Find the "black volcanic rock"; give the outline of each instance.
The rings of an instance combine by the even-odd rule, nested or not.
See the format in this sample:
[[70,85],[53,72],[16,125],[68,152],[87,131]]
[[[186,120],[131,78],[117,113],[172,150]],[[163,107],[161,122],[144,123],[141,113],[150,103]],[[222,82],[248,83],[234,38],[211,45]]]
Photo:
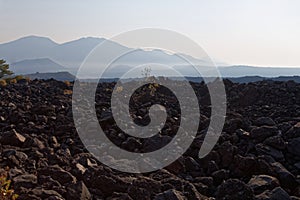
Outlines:
[[[208,92],[204,83],[191,83],[197,94],[204,98],[199,98],[201,117],[198,132],[192,144],[180,158],[163,169],[152,172],[140,174],[132,174],[120,172],[103,165],[91,154],[87,151],[77,134],[72,115],[72,83],[66,83],[53,80],[33,80],[0,86],[0,171],[7,171],[8,177],[20,199],[141,199],[207,199],[211,198],[222,199],[295,199],[300,198],[300,186],[299,182],[300,166],[300,128],[300,84],[292,82],[281,82],[265,81],[246,84],[238,84],[225,80],[228,109],[224,128],[218,141],[211,152],[206,157],[199,159],[198,153],[204,139],[210,120],[211,111]],[[154,103],[169,104],[169,115],[164,128],[154,137],[147,139],[136,138],[125,133],[116,126],[110,107],[110,95],[116,83],[103,82],[99,84],[95,95],[97,116],[100,124],[108,138],[121,148],[135,152],[149,152],[157,150],[172,140],[180,124],[180,111],[177,107],[176,98],[162,89],[163,95],[159,93],[153,96],[147,94],[147,89],[140,89],[132,100],[133,121],[143,124],[147,124],[147,108]],[[174,81],[178,88],[182,82]],[[106,159],[115,159],[110,156]],[[127,87],[125,82],[122,87]],[[129,124],[134,122],[124,122]]]
[[154,198],[154,200],[184,200],[186,199],[183,194],[179,191],[173,190],[168,190],[164,192],[156,195]]
[[278,162],[275,162],[271,164],[271,165],[274,171],[282,186],[286,188],[295,188],[299,184],[296,180],[296,177],[285,168],[282,164]]
[[61,184],[70,183],[76,183],[76,178],[70,173],[64,170],[58,166],[57,165],[55,166],[49,166],[43,169],[41,169],[38,171],[38,175],[50,175],[51,177],[52,178],[57,181]]
[[274,136],[267,138],[264,142],[264,144],[268,145],[272,147],[280,150],[284,150],[286,147],[286,143],[282,137],[280,136]]
[[231,200],[242,199],[249,200],[254,199],[254,196],[253,191],[251,188],[241,181],[236,179],[229,179],[220,185],[217,191],[216,198],[218,200]]
[[278,129],[276,127],[270,126],[260,126],[262,127],[257,127],[252,129],[250,133],[250,135],[255,141],[260,142],[264,141],[267,138],[271,136],[273,136],[277,134],[278,134]]
[[263,193],[256,196],[256,199],[261,200],[271,199],[274,200],[289,200],[291,199],[287,192],[283,189],[281,187],[277,187],[272,190],[268,190],[264,192]]
[[286,138],[293,138],[300,137],[300,122],[299,122],[296,124],[287,131],[284,135]]
[[22,135],[16,132],[17,131],[13,129],[13,130],[2,133],[0,137],[0,143],[3,145],[22,146],[26,139],[23,135]]
[[267,190],[271,190],[276,187],[279,186],[279,181],[274,177],[266,175],[257,175],[259,176],[254,176],[248,183],[247,185],[251,187],[253,190],[255,194],[259,194]]
[[294,138],[288,141],[288,145],[287,146],[288,152],[298,157],[300,157],[300,137],[296,138]]
[[270,126],[274,126],[275,124],[275,123],[271,118],[267,117],[261,117],[259,118],[254,121],[254,125],[259,126],[264,126],[262,125]]
[[82,181],[79,182],[74,184],[69,185],[67,189],[67,199],[78,200],[91,200],[92,198],[92,197],[88,189]]

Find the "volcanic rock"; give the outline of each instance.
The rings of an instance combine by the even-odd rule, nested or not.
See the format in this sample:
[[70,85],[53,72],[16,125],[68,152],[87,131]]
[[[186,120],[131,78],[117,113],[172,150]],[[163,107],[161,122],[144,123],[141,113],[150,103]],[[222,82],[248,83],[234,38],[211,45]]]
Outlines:
[[255,176],[249,181],[247,185],[250,186],[253,190],[255,194],[259,194],[267,190],[271,190],[278,186],[279,186],[279,181],[274,177],[266,175],[257,175],[259,176]]
[[20,146],[25,142],[26,138],[22,135],[18,133],[17,133],[15,129],[13,129],[10,131],[2,133],[0,139],[0,143],[3,145]]
[[271,191],[268,190],[259,195],[256,196],[256,199],[259,200],[289,200],[291,199],[287,192],[280,187],[277,187],[275,188]]
[[273,136],[277,134],[278,134],[278,129],[276,127],[272,126],[260,126],[262,127],[257,127],[251,130],[250,134],[251,138],[252,138],[257,142],[261,142],[265,140],[267,138],[271,136]]
[[254,121],[254,125],[259,126],[264,126],[262,125],[270,126],[274,126],[275,124],[275,123],[271,118],[267,117],[261,117],[259,118]]
[[[224,80],[227,99],[227,111],[224,128],[217,142],[209,153],[203,158],[197,157],[207,135],[208,126],[214,119],[208,89],[205,83],[190,83],[198,97],[201,113],[199,121],[195,118],[192,122],[200,125],[191,145],[178,159],[163,169],[146,173],[127,173],[118,171],[103,164],[87,150],[82,141],[86,141],[85,136],[80,138],[74,124],[71,93],[73,85],[53,80],[35,80],[0,86],[0,174],[5,173],[12,182],[12,187],[21,199],[41,199],[52,200],[75,199],[126,199],[130,200],[153,199],[287,199],[300,199],[299,175],[300,171],[300,127],[300,84],[292,82],[264,81],[245,84],[234,83]],[[136,122],[147,128],[149,110],[152,105],[157,104],[165,106],[168,115],[163,130],[158,130],[156,136],[149,138],[134,138],[118,127],[111,112],[111,95],[116,82],[99,82],[95,96],[95,103],[80,111],[90,116],[88,108],[94,106],[99,123],[109,140],[122,149],[144,154],[158,150],[173,140],[184,118],[180,112],[186,109],[191,117],[196,116],[192,108],[185,108],[181,108],[175,95],[164,87],[157,87],[154,95],[150,95],[148,86],[136,90],[131,98],[129,108],[132,119],[123,122],[130,126]],[[118,160],[110,155],[111,151],[106,151],[102,158],[114,161],[116,165],[137,163],[126,158]],[[100,145],[88,146],[96,150],[106,145],[99,140]],[[181,87],[182,81],[174,81],[174,87]],[[162,157],[166,156],[173,152],[162,152]],[[88,136],[89,127],[82,127]],[[122,83],[123,89],[130,83]],[[152,166],[158,161],[147,163]]]
[[91,200],[92,198],[92,197],[88,189],[82,181],[78,182],[74,184],[71,184],[67,189],[67,199],[78,200]]
[[217,191],[216,198],[218,200],[230,200],[241,199],[250,200],[254,199],[254,195],[252,189],[243,182],[237,179],[230,179],[226,181],[219,186]]
[[300,137],[296,138],[289,140],[287,146],[288,152],[296,156],[300,157]]
[[184,200],[186,199],[182,193],[178,191],[171,189],[172,190],[168,190],[162,193],[158,194],[154,197],[154,200]]

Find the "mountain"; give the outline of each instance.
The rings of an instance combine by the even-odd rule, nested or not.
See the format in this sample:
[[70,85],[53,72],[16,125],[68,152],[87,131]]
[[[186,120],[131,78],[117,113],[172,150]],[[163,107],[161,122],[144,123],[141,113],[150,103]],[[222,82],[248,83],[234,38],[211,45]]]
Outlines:
[[[105,51],[103,56],[109,55],[113,52],[133,51],[131,53],[119,58],[118,61],[123,64],[131,65],[142,62],[158,62],[164,64],[169,64],[176,65],[186,63],[180,58],[180,54],[175,54],[171,55],[161,50],[156,50],[148,51],[141,49],[135,49],[135,50],[112,41],[101,38],[87,37],[60,44],[54,42],[50,39],[45,37],[29,36],[14,41],[3,44],[0,44],[0,56],[9,63],[19,62],[23,60],[32,59],[48,58],[66,67],[74,69],[78,69],[88,54],[99,44],[104,41],[106,41],[109,48]],[[194,58],[192,59],[198,63],[206,63],[208,61]]]
[[[151,50],[139,49],[133,49],[112,41],[101,38],[88,37],[59,44],[46,37],[28,36],[8,43],[0,44],[0,59],[5,59],[11,66],[13,71],[19,74],[26,74],[40,72],[48,72],[67,71],[75,75],[78,69],[88,55],[97,45],[105,41],[107,46],[104,52],[101,52],[103,57],[107,57],[117,52],[125,52],[130,51],[130,53],[119,57],[111,65],[112,67],[104,73],[105,77],[112,78],[119,77],[134,66],[147,63],[158,63],[167,65],[172,67],[184,76],[199,76],[198,72],[192,66],[187,64],[182,57],[187,58],[197,64],[200,70],[211,71],[211,65],[208,58],[197,58],[181,53],[170,54],[158,49]],[[300,68],[276,67],[261,67],[238,65],[240,66],[222,66],[218,67],[220,74],[224,77],[259,76],[266,77],[289,76],[300,75]],[[95,78],[93,69],[97,68],[106,67],[100,62],[96,62],[89,71],[85,72],[84,77]]]
[[38,73],[23,75],[27,77],[28,77],[32,80],[37,79],[44,79],[42,80],[54,79],[60,81],[74,81],[76,77],[68,72],[55,72],[53,73]]
[[[92,49],[105,40],[106,39],[100,38],[95,38],[89,37],[76,40],[60,44],[54,42],[50,39],[45,37],[32,36],[28,36],[11,42],[0,44],[0,54],[1,58],[5,59],[8,63],[12,63],[17,62],[24,60],[33,59],[48,58],[64,66],[71,68],[78,68],[81,64],[86,56],[90,53]],[[130,49],[117,43],[111,41],[107,41],[111,44],[110,46],[117,49]]]
[[2,44],[0,44],[0,52],[1,58],[4,58],[8,63],[12,63],[21,61],[27,59],[34,59],[39,58],[48,57],[49,50],[58,45],[58,44],[54,42],[50,39],[45,37],[32,36],[28,36],[14,41]]
[[87,38],[83,38],[76,40],[57,45],[51,49],[49,49],[48,57],[61,64],[69,68],[78,68],[88,54],[89,54],[92,49],[105,40],[106,39],[100,38],[93,38],[89,37]]
[[43,58],[39,59],[32,59],[24,60],[19,62],[11,63],[10,65],[10,69],[16,74],[27,74],[39,72],[39,73],[52,72],[66,71],[67,69],[61,65],[55,62],[50,59],[46,58]]

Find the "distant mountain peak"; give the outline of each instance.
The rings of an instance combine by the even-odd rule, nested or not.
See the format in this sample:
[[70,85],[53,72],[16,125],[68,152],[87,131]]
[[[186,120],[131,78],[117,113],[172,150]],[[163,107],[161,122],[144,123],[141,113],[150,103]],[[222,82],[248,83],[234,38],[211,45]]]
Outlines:
[[26,36],[13,41],[8,42],[1,45],[5,45],[15,43],[31,43],[35,42],[42,43],[47,43],[53,45],[57,45],[57,43],[50,39],[51,38],[39,36],[33,35],[28,35],[30,36]]
[[[39,62],[42,63],[40,62],[47,63],[56,63],[54,61],[48,58],[38,58],[34,59],[26,59],[15,63],[28,62]],[[14,62],[13,64],[15,64]]]
[[52,41],[50,38],[42,36],[32,35],[27,35],[29,36],[25,36],[23,37],[18,39],[18,40],[31,39],[43,39]]
[[60,46],[72,44],[78,44],[76,43],[82,44],[89,45],[93,44],[92,45],[98,44],[106,39],[103,38],[89,37],[84,37],[74,40],[70,41],[60,44]]

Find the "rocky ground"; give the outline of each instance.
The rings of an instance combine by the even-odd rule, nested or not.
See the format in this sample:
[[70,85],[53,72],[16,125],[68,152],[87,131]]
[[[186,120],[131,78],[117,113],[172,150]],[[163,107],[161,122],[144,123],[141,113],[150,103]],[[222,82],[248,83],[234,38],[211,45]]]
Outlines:
[[[136,200],[149,199],[161,200],[202,199],[255,199],[259,200],[268,199],[280,200],[291,199],[300,199],[300,140],[300,84],[292,82],[260,82],[245,84],[238,84],[225,81],[228,103],[226,122],[221,136],[216,146],[205,158],[199,159],[198,152],[209,121],[210,112],[209,105],[209,97],[204,84],[192,84],[196,92],[201,98],[201,119],[198,134],[188,151],[179,159],[169,166],[161,170],[145,174],[129,174],[116,171],[100,163],[86,151],[78,136],[74,126],[71,107],[71,95],[72,85],[52,80],[44,81],[38,80],[28,81],[22,80],[17,83],[0,87],[0,166],[2,173],[7,172],[16,193],[20,195],[18,199],[23,200],[46,199],[50,200],[67,199],[132,199]],[[168,141],[173,135],[178,125],[176,121],[181,114],[176,107],[176,99],[167,93],[169,100],[160,103],[168,102],[172,104],[169,108],[170,113],[166,125],[160,135],[163,140],[152,141],[152,145],[137,138],[130,137],[117,128],[109,112],[109,98],[115,83],[104,83],[99,85],[97,98],[98,119],[110,139],[119,146],[130,151],[150,151],[161,146],[163,141]],[[150,98],[146,98],[149,91],[145,89],[139,91],[133,99],[133,116],[141,116],[134,120],[138,123],[147,122],[147,109],[139,110],[139,103],[146,99],[162,100],[158,93]],[[165,89],[161,87],[156,92]]]

